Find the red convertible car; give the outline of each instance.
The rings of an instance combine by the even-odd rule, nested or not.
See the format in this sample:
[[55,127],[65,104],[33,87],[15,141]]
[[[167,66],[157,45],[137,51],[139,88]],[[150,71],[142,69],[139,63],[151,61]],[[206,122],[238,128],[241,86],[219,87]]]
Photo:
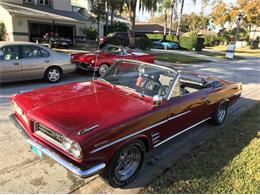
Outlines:
[[182,74],[171,68],[130,60],[119,60],[109,68],[107,72],[98,79],[84,82],[73,83],[19,93],[12,96],[11,101],[13,108],[13,113],[10,118],[16,126],[25,136],[33,151],[40,156],[47,155],[80,177],[86,177],[99,173],[112,187],[120,187],[124,186],[134,179],[142,165],[145,153],[161,145],[179,135],[208,120],[217,125],[222,124],[226,118],[228,109],[240,96],[242,88],[242,83],[234,83],[224,80],[219,80],[215,78],[199,76],[194,74]]
[[98,71],[100,75],[103,75],[107,70],[116,60],[121,59],[126,59],[137,60],[150,63],[154,63],[155,57],[155,56],[156,55],[137,52],[135,52],[128,50],[121,46],[109,45],[108,43],[102,50],[94,52],[89,52],[87,53],[83,52],[71,54],[71,61],[76,64],[78,69],[83,70],[87,70]]

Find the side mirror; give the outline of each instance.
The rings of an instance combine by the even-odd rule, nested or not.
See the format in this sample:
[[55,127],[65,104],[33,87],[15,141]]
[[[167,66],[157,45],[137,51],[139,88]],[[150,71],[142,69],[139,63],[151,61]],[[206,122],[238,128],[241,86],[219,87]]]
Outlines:
[[161,96],[157,95],[153,96],[153,105],[155,106],[159,106],[161,104],[162,100],[163,100]]

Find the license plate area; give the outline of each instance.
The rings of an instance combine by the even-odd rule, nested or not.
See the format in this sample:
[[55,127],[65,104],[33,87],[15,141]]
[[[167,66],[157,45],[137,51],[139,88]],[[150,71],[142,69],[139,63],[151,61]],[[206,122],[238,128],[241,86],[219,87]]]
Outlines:
[[31,149],[33,153],[34,153],[41,158],[43,158],[43,154],[39,149],[32,145],[31,144]]

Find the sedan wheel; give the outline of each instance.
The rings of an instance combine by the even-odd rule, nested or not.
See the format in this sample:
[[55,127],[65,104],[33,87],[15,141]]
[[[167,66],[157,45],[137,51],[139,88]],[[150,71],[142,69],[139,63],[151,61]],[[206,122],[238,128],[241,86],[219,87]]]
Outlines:
[[49,68],[46,73],[46,76],[45,76],[48,81],[53,83],[58,82],[61,78],[61,76],[62,74],[60,69],[55,67],[51,67],[53,68]]
[[109,68],[107,64],[102,64],[99,69],[99,73],[101,76],[105,74],[108,69]]
[[135,141],[121,148],[115,155],[112,159],[107,168],[105,171],[105,178],[112,187],[122,187],[126,185],[132,181],[135,177],[136,176],[138,171],[142,165],[144,155],[145,147],[142,141]]
[[219,125],[223,123],[227,115],[227,103],[222,103],[224,104],[220,104],[218,107],[217,111],[212,115],[211,122],[216,125]]

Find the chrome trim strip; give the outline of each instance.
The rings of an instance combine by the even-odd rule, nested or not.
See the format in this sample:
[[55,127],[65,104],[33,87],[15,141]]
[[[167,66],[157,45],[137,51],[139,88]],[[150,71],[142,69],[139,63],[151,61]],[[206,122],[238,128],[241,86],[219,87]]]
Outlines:
[[77,135],[79,135],[79,136],[84,134],[89,131],[94,129],[100,126],[98,123],[97,125],[95,125],[89,128],[84,128],[84,129],[79,131]]
[[121,138],[110,143],[102,146],[91,151],[90,152],[89,154],[92,154],[104,149],[108,147],[110,147],[110,146],[125,140],[139,134],[144,132],[150,129],[160,125],[169,121],[170,120],[172,120],[190,112],[192,111],[190,110],[189,110],[185,112],[177,115],[173,117],[170,118],[172,119],[167,119],[155,124],[141,130],[134,133]]
[[159,132],[152,134],[152,137],[154,137],[160,134]]
[[154,148],[157,147],[162,144],[166,142],[179,135],[193,128],[194,127],[195,127],[204,122],[210,119],[212,117],[209,117],[191,126],[176,134],[175,134],[172,136],[155,145]]
[[24,128],[20,123],[14,114],[11,114],[9,117],[11,121],[12,121],[16,128],[18,128],[21,133],[25,138],[27,142],[31,145],[35,147],[42,152],[56,161],[61,165],[63,166],[74,173],[75,174],[82,177],[87,177],[95,174],[104,169],[106,165],[105,163],[101,163],[94,166],[86,170],[82,170],[64,159],[58,155],[52,152],[43,146],[29,138],[29,137]]
[[189,110],[187,111],[182,113],[169,118],[168,121],[172,120],[181,116],[187,114],[191,112],[191,110]]

